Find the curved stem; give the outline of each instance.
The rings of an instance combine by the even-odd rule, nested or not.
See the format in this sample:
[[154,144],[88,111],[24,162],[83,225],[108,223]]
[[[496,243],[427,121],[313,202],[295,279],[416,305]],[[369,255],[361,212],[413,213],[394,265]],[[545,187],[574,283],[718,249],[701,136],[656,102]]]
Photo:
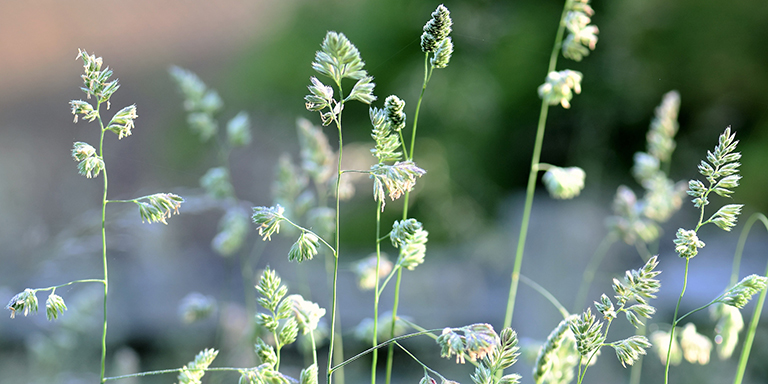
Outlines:
[[323,243],[327,248],[329,248],[334,255],[336,254],[336,249],[325,241],[322,237],[318,235],[314,232],[308,229],[296,224],[289,219],[282,215],[280,215],[280,218],[299,230],[303,232],[310,233],[317,237],[319,241]]
[[653,256],[645,243],[639,240],[638,239],[635,243],[635,247],[643,261],[646,262]]
[[312,349],[313,360],[313,364],[314,364],[316,368],[318,366],[317,351],[316,340],[314,336],[314,330],[311,330],[309,333]]
[[588,291],[594,279],[598,267],[602,262],[612,244],[617,241],[617,235],[613,232],[609,232],[600,243],[590,259],[587,267],[583,273],[583,277],[577,294],[573,310],[575,313],[580,312],[586,303]]
[[564,319],[567,319],[570,315],[563,305],[547,290],[539,284],[523,275],[520,276],[521,281],[532,288],[538,292],[543,296],[560,312]]
[[740,267],[740,263],[747,237],[752,227],[757,220],[761,220],[768,231],[768,219],[763,213],[754,213],[746,221],[739,238],[734,256],[731,277],[729,286],[735,285],[738,281],[738,276]]
[[392,338],[377,345],[357,354],[356,355],[329,369],[329,375],[333,373],[334,371],[343,367],[351,363],[365,355],[383,347],[389,345],[398,341],[413,337],[442,331],[444,329],[432,329],[404,335]]
[[[150,376],[163,374],[178,373],[184,370],[184,368],[175,368],[173,369],[169,369],[152,371],[142,372],[118,376],[109,377],[105,377],[102,382],[119,380],[140,377]],[[239,372],[247,369],[248,368],[225,367],[211,367],[203,369],[199,369],[200,371],[211,372]]]
[[[507,328],[511,325],[518,286],[529,222],[538,171],[538,165],[540,158],[549,105],[542,99],[540,112],[530,171],[526,191],[526,197],[518,241],[511,281],[507,306],[503,328]],[[562,12],[557,33],[551,54],[547,73],[554,71],[556,67],[558,55],[562,42],[563,34],[565,26],[564,21],[572,0],[566,0]]]
[[[738,366],[737,372],[734,378],[734,384],[741,384],[754,340],[757,327],[766,297],[767,289],[763,289],[760,295],[753,314],[740,356]],[[768,219],[763,213],[756,213],[749,218],[741,234],[737,248],[737,252],[740,258],[744,243],[748,233],[755,221],[759,219],[768,231]],[[764,275],[768,277],[768,265]],[[737,269],[737,264],[735,264]]]
[[418,358],[400,344],[400,343],[395,342],[392,344],[390,344],[390,347],[396,345],[412,358],[415,361],[419,364],[427,371],[431,372],[440,378],[442,382],[447,382],[448,380],[437,371],[429,367],[418,359]]
[[[672,351],[672,344],[674,339],[675,327],[678,321],[677,315],[679,310],[680,304],[684,295],[687,285],[689,265],[690,258],[686,258],[684,276],[684,281],[682,290],[678,299],[673,318],[672,327],[670,334],[670,339],[667,351]],[[665,366],[665,372],[664,383],[667,384],[668,383],[668,379],[670,363],[671,353],[667,353],[667,356]]]
[[79,279],[81,280],[76,280],[72,281],[62,284],[59,285],[42,288],[36,288],[32,290],[35,292],[37,292],[53,290],[74,284],[79,283],[89,283],[93,282],[104,283],[104,279]]

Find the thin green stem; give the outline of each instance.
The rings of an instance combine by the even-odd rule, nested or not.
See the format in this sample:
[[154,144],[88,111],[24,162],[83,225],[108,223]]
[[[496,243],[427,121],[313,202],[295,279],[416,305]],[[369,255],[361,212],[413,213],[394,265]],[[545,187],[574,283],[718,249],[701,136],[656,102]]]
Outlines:
[[618,237],[614,232],[609,232],[600,243],[590,259],[586,269],[583,273],[583,277],[577,294],[573,311],[575,313],[580,312],[585,305],[589,289],[594,279],[597,269],[602,262],[611,246],[617,241]]
[[[639,354],[637,358],[630,368],[630,380],[629,384],[640,384],[640,379],[642,372],[642,368],[644,356],[643,354]],[[642,323],[636,330],[635,335],[638,336],[645,336],[646,332],[646,324]]]
[[335,371],[339,369],[376,350],[389,345],[395,342],[417,336],[439,332],[443,330],[442,328],[438,329],[432,329],[404,335],[393,338],[383,342],[377,345],[357,354],[337,365],[330,368],[329,371],[329,376]]
[[646,262],[653,256],[647,246],[644,242],[638,240],[638,241],[635,242],[635,247],[643,261]]
[[[432,68],[429,64],[429,52],[425,52],[424,71],[424,77],[422,86],[414,115],[410,147],[410,151],[406,150],[405,142],[403,140],[402,132],[400,132],[401,141],[403,146],[404,155],[406,159],[412,161],[413,159],[420,109],[426,89],[432,74]],[[402,278],[402,268],[397,268],[397,277],[395,287],[395,293],[392,314],[390,332],[390,337],[394,337],[398,309],[399,301],[400,289]],[[388,349],[386,368],[386,384],[390,384],[394,352],[394,345],[390,345]],[[408,219],[408,214],[410,191],[406,191],[404,198],[404,204],[402,220]],[[388,278],[385,285],[389,280]]]
[[395,342],[389,345],[391,346],[395,346],[395,345],[401,349],[415,361],[419,364],[427,371],[431,372],[441,379],[442,383],[443,382],[449,381],[437,371],[429,367],[421,361],[414,355],[408,350],[401,345],[400,343]]
[[104,279],[79,279],[81,280],[77,280],[71,281],[63,284],[42,288],[37,288],[32,290],[35,292],[42,292],[46,291],[53,290],[74,284],[79,283],[89,283],[93,282],[104,283]]
[[[377,291],[377,295],[381,295],[386,287],[393,277],[397,275],[397,274],[401,274],[402,267],[400,265],[396,264],[394,268],[384,280],[380,285],[380,286]],[[399,290],[399,283],[400,279],[398,277],[396,287],[396,294]]]
[[[381,292],[379,286],[379,275],[381,259],[381,247],[379,239],[381,228],[381,219],[382,201],[379,201],[376,207],[376,239],[375,243],[376,251],[375,284],[375,285],[373,324],[372,347],[377,345],[378,327],[378,316],[380,296]],[[376,384],[376,372],[378,357],[378,350],[374,350],[372,355],[371,372],[371,384]]]
[[[743,380],[744,375],[754,339],[757,327],[765,301],[768,289],[763,289],[757,302],[743,345],[739,360],[737,372],[734,378],[734,384],[741,384]],[[763,213],[756,213],[749,218],[741,234],[737,248],[737,253],[740,258],[747,235],[755,221],[760,220],[768,231],[768,219]],[[767,267],[764,276],[768,277],[768,265]],[[734,267],[738,269],[737,263]],[[735,279],[731,285],[736,283]]]
[[[273,339],[275,340],[276,346],[276,361],[274,370],[279,372],[280,362],[280,354],[282,346],[282,343],[281,343],[277,333],[277,329],[276,329],[272,332],[273,334]],[[273,311],[273,317],[276,318],[276,315]]]
[[[673,320],[673,324],[672,328],[670,332],[670,338],[668,347],[667,351],[672,351],[672,344],[674,339],[675,327],[678,321],[677,317],[680,305],[686,289],[687,285],[689,266],[690,258],[686,258],[684,276],[684,280],[682,289],[679,297],[677,303],[674,313]],[[665,374],[664,383],[667,384],[668,381],[671,353],[667,353],[667,356],[665,366]]]
[[[406,152],[406,160],[413,160],[413,158],[418,121],[420,110],[424,94],[426,90],[429,80],[431,76],[431,72],[429,69],[429,54],[427,51],[425,54],[424,71],[424,78],[422,87],[415,111],[413,122],[412,134],[410,146],[410,151]],[[409,153],[410,157],[407,157]]]
[[535,290],[543,296],[560,312],[564,319],[567,319],[570,315],[567,310],[550,292],[540,285],[531,279],[521,274],[520,278],[523,283],[529,286]]
[[324,239],[312,231],[308,229],[296,224],[289,219],[282,215],[280,215],[280,218],[299,230],[303,232],[310,233],[316,236],[320,242],[321,242],[327,247],[336,255],[336,249],[325,241]]
[[[341,118],[341,111],[335,118],[338,134],[339,147],[338,151],[337,174],[335,189],[335,207],[336,211],[335,224],[335,239],[334,266],[332,284],[332,296],[331,325],[329,346],[328,359],[327,383],[331,384],[332,367],[334,355],[334,345],[337,337],[336,332],[337,304],[337,289],[339,261],[340,231],[340,190],[342,173],[343,141]],[[343,101],[343,92],[341,84],[337,84],[339,89],[339,96]],[[342,378],[340,384],[344,384]]]
[[150,194],[152,195],[147,195],[131,199],[119,200],[121,199],[111,200],[106,200],[106,203],[137,203],[139,200],[146,199],[153,196],[155,194]]
[[103,191],[101,213],[101,225],[102,251],[104,295],[103,300],[103,325],[101,345],[100,383],[104,383],[106,360],[106,349],[107,327],[108,323],[107,316],[107,304],[109,283],[108,276],[107,248],[106,239],[106,209],[107,201],[108,181],[106,165],[106,161],[104,161],[104,154],[103,147],[105,132],[104,125],[99,112],[101,101],[99,101],[96,108],[98,121],[100,126],[100,132],[99,155],[104,163],[103,176]]
[[[546,101],[542,100],[535,142],[531,162],[531,166],[526,191],[526,197],[519,235],[513,270],[511,277],[511,281],[503,329],[511,326],[519,281],[525,244],[530,218],[538,171],[538,166],[540,158],[548,111],[549,106]],[[556,67],[558,55],[562,42],[563,34],[565,26],[564,19],[573,0],[566,0],[562,12],[557,33],[551,54],[547,73],[554,71]]]
[[739,238],[734,256],[731,277],[729,286],[734,286],[738,281],[738,274],[739,276],[740,263],[747,237],[752,227],[757,220],[761,220],[768,230],[768,219],[763,213],[754,213],[746,221]]
[[[169,369],[152,371],[142,372],[124,375],[109,377],[105,377],[102,382],[119,380],[133,378],[166,374],[174,373],[178,373],[184,370],[184,368],[175,368],[173,369]],[[248,368],[225,367],[211,367],[203,369],[197,369],[206,372],[239,372],[247,369]]]
[[309,334],[312,348],[313,363],[316,367],[318,366],[317,351],[316,340],[314,336],[314,330],[310,330]]
[[724,294],[725,293],[723,293],[708,303],[704,305],[692,310],[688,312],[676,319],[676,320],[673,324],[673,326],[675,326],[681,322],[682,320],[691,315],[702,310],[703,310],[716,303],[723,298]]
[[[397,321],[397,312],[399,304],[400,291],[402,275],[402,268],[397,268],[397,277],[395,287],[393,308],[392,311],[392,318],[390,328],[390,338],[394,338]],[[389,384],[391,381],[391,375],[393,363],[394,351],[393,345],[389,345],[388,350],[386,368],[386,383]]]
[[[595,349],[584,364],[580,361],[578,372],[577,380],[577,384],[581,384],[584,379],[591,362],[595,357],[599,351],[603,346],[607,346],[614,345],[611,343],[602,343],[599,347]],[[607,335],[612,323],[612,320],[608,320],[603,335]],[[623,305],[619,310],[620,312],[623,308]],[[583,365],[583,370],[581,369]]]

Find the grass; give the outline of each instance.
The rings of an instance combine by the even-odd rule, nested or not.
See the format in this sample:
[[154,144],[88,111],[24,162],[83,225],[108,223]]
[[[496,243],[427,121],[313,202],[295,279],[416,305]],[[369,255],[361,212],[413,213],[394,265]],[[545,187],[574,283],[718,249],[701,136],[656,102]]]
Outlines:
[[[543,184],[553,199],[575,199],[584,187],[586,174],[580,167],[562,167],[540,161],[549,108],[560,106],[568,110],[581,90],[582,73],[569,69],[557,70],[559,56],[580,62],[596,48],[598,29],[590,22],[594,11],[586,0],[565,0],[544,81],[537,91],[542,100],[515,254],[508,259],[512,271],[503,324],[498,331],[488,322],[428,329],[398,315],[403,283],[409,271],[425,266],[429,233],[424,223],[410,215],[417,184],[428,181],[428,170],[419,167],[416,146],[419,116],[434,70],[448,68],[453,52],[451,13],[442,4],[429,16],[419,40],[424,57],[424,71],[410,126],[406,101],[393,94],[380,101],[372,75],[366,69],[362,53],[343,33],[328,31],[308,68],[317,74],[310,77],[304,102],[322,127],[305,120],[299,120],[300,164],[289,154],[279,159],[272,206],[254,206],[250,215],[243,209],[249,202],[239,199],[231,179],[231,152],[248,146],[252,140],[250,118],[241,111],[220,130],[216,119],[223,106],[222,99],[191,72],[174,66],[170,72],[183,96],[189,127],[201,140],[215,142],[219,162],[200,178],[204,193],[224,211],[212,247],[221,257],[239,256],[249,323],[256,330],[247,337],[260,364],[242,367],[212,366],[220,351],[207,347],[182,367],[107,377],[109,304],[110,288],[107,239],[108,204],[136,204],[141,222],[165,224],[185,200],[173,193],[158,193],[131,199],[109,199],[106,164],[114,162],[104,151],[104,141],[111,131],[120,139],[131,135],[138,115],[134,104],[117,111],[106,125],[101,115],[119,85],[101,59],[79,50],[84,66],[84,91],[95,103],[76,99],[69,103],[75,118],[97,123],[100,133],[98,146],[75,141],[72,151],[79,173],[89,179],[103,177],[100,224],[102,277],[81,279],[42,288],[28,288],[13,297],[7,306],[12,316],[37,312],[39,292],[50,292],[45,309],[49,321],[67,315],[68,307],[56,289],[92,282],[103,286],[102,314],[100,351],[99,382],[175,373],[180,383],[200,383],[207,373],[226,372],[239,375],[239,383],[319,383],[344,383],[344,369],[370,355],[370,381],[375,384],[382,373],[387,384],[392,382],[396,350],[419,367],[423,383],[456,383],[404,342],[408,339],[426,336],[436,339],[435,354],[475,368],[467,378],[477,384],[511,384],[521,382],[524,375],[508,372],[522,355],[518,335],[512,328],[520,280],[531,286],[559,311],[563,318],[536,350],[532,378],[536,383],[595,382],[594,365],[603,347],[610,347],[623,367],[633,366],[630,381],[640,383],[642,358],[653,348],[665,361],[665,384],[673,366],[685,361],[707,363],[713,343],[691,323],[681,323],[695,312],[714,306],[719,325],[718,356],[730,359],[744,326],[740,311],[757,292],[761,297],[746,334],[733,383],[743,380],[764,300],[768,277],[752,274],[738,280],[741,253],[751,226],[759,220],[768,230],[768,218],[758,214],[748,220],[735,255],[731,283],[718,297],[681,315],[689,276],[689,264],[705,244],[698,236],[701,227],[710,223],[728,232],[735,227],[743,205],[723,204],[713,213],[706,208],[715,194],[730,200],[740,182],[738,142],[729,126],[697,167],[706,181],[676,182],[669,178],[681,96],[675,91],[665,95],[648,132],[646,151],[636,153],[632,173],[645,192],[641,199],[626,185],[618,188],[605,238],[586,267],[572,314],[544,287],[521,274],[540,171]],[[342,203],[350,194],[350,177],[367,175],[372,185],[371,219],[376,228],[369,241],[374,256],[355,264],[361,286],[372,290],[372,322],[361,332],[368,348],[345,355],[340,320],[339,272],[344,265],[354,265],[342,234]],[[686,269],[671,324],[653,324],[659,330],[646,337],[645,328],[657,312],[652,303],[661,289],[656,251],[664,223],[683,206],[686,192],[699,212],[698,222],[689,229],[679,228],[674,246]],[[318,264],[315,258],[325,259],[316,270],[330,281],[328,310],[305,298],[326,293],[293,294],[275,269],[264,268],[254,289],[248,285],[257,275],[253,269],[262,259],[261,247],[247,239],[251,230],[265,241],[289,236],[294,243],[286,253],[290,262]],[[594,307],[584,307],[590,287],[613,244],[620,241],[635,248],[643,262],[613,280],[612,291],[594,299]],[[374,164],[368,169],[344,169],[345,131],[361,121],[348,122],[346,111],[357,108],[367,109],[371,127],[370,151]],[[210,316],[215,305],[204,296],[190,299],[183,311],[190,322]],[[304,348],[307,358],[295,377],[288,376],[287,348]],[[610,341],[620,316],[636,329],[635,333]],[[389,316],[382,317],[383,296],[389,290],[393,299]],[[390,227],[383,214],[401,207]],[[379,365],[379,349],[387,349],[383,371]],[[387,249],[398,257],[391,262],[384,256]],[[528,319],[539,314],[524,313]]]

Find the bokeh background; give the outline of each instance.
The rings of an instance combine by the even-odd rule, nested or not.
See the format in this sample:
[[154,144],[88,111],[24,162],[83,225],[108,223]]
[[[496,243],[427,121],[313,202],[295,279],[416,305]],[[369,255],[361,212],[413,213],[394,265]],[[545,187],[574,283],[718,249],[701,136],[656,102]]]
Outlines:
[[[343,31],[358,48],[377,84],[378,105],[393,92],[407,101],[406,113],[412,116],[421,85],[423,57],[419,47],[420,30],[438,3],[425,1],[248,1],[16,2],[0,0],[0,214],[0,298],[7,300],[26,287],[48,286],[79,278],[100,277],[98,220],[101,183],[78,175],[70,156],[72,141],[97,141],[95,124],[73,123],[67,101],[82,98],[78,47],[103,57],[123,85],[111,100],[114,107],[137,103],[139,117],[133,135],[119,142],[109,135],[106,146],[111,198],[120,199],[163,191],[199,197],[199,177],[218,162],[216,148],[201,142],[187,128],[181,97],[167,72],[172,64],[193,70],[225,100],[222,123],[244,109],[251,117],[254,139],[249,149],[235,151],[230,159],[237,196],[256,205],[272,205],[271,188],[278,157],[286,152],[298,159],[296,118],[319,119],[303,107],[314,54],[327,30]],[[570,307],[587,262],[607,231],[604,222],[617,186],[624,184],[640,192],[629,171],[634,153],[645,149],[645,135],[655,108],[669,89],[681,92],[678,145],[669,174],[678,181],[696,177],[696,166],[726,126],[732,126],[741,142],[743,180],[733,199],[746,205],[742,223],[751,212],[768,212],[768,115],[764,90],[768,89],[768,4],[758,0],[733,2],[596,0],[593,21],[600,29],[598,48],[579,64],[561,58],[558,68],[583,71],[583,93],[574,98],[571,109],[551,108],[541,161],[585,169],[588,186],[575,201],[554,201],[542,193],[536,197],[523,272]],[[405,276],[401,312],[428,329],[483,321],[501,327],[540,102],[535,89],[542,83],[563,2],[535,0],[497,1],[446,1],[453,15],[455,52],[449,68],[435,71],[421,111],[416,161],[429,172],[421,181],[411,213],[431,232],[427,263]],[[217,366],[252,366],[255,362],[249,338],[247,288],[254,283],[241,275],[241,260],[217,256],[210,247],[222,211],[192,197],[167,225],[141,225],[133,207],[109,207],[111,287],[109,375],[182,366],[206,346],[222,349]],[[71,307],[60,321],[48,324],[42,313],[26,318],[0,317],[0,378],[3,383],[90,383],[98,379],[99,287],[75,286],[57,290]],[[366,347],[354,340],[354,326],[372,314],[371,293],[357,290],[351,263],[373,251],[374,207],[366,180],[360,181],[356,198],[342,210],[343,251],[350,256],[342,262],[340,307],[348,357]],[[706,227],[699,235],[708,245],[693,261],[684,308],[693,309],[719,294],[728,282],[737,234]],[[253,233],[247,246],[256,250],[246,256],[254,268],[275,267],[294,290],[305,289],[322,307],[328,304],[322,261],[299,266],[287,262],[288,237],[263,244]],[[698,215],[688,203],[666,226],[659,248],[663,286],[654,323],[669,322],[681,287],[683,261],[675,256],[671,242],[676,228],[692,226]],[[544,339],[559,320],[557,311],[528,286],[522,286],[513,326],[527,344]],[[634,248],[617,243],[601,265],[590,298],[610,291],[610,279],[642,264]],[[702,367],[684,363],[672,371],[675,382],[726,383],[735,371],[735,361],[720,361]],[[191,291],[216,298],[217,315],[198,324],[184,325],[178,315],[178,303]],[[439,358],[438,348],[429,339],[407,345],[455,381],[468,382],[470,369]],[[345,110],[345,141],[363,150],[371,145],[366,107]],[[768,236],[758,228],[748,242],[741,275],[763,272]],[[754,384],[767,381],[768,332],[760,326],[747,379]],[[624,382],[629,377],[607,349],[593,372],[592,382]],[[405,356],[398,356],[398,382],[417,382],[423,371]],[[643,365],[644,382],[656,382],[664,367],[652,352]],[[365,380],[369,365],[363,360],[347,369],[347,381]],[[711,335],[714,324],[705,313],[691,317],[702,333]],[[300,352],[290,349],[296,365],[286,367],[295,377],[303,362]],[[234,382],[236,374],[207,376],[207,383]],[[513,367],[532,383],[527,360]],[[391,203],[386,221],[398,218],[398,203]],[[173,374],[133,382],[171,382]],[[616,338],[631,335],[631,329],[616,327]]]

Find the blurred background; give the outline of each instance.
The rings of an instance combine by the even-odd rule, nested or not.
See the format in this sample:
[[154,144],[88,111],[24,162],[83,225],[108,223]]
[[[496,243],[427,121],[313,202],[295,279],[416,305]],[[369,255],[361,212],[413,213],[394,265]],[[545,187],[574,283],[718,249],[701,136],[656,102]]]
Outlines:
[[[250,325],[253,276],[241,273],[244,268],[276,268],[293,292],[311,292],[312,299],[328,309],[327,283],[321,259],[298,265],[286,262],[291,235],[263,243],[252,230],[241,256],[224,258],[210,248],[223,210],[200,197],[199,177],[220,162],[215,145],[201,142],[188,128],[181,97],[167,70],[174,64],[191,70],[223,98],[220,126],[243,109],[251,116],[253,140],[248,148],[233,151],[228,160],[237,197],[254,205],[271,205],[274,173],[280,154],[288,153],[298,161],[297,117],[319,124],[319,117],[303,108],[313,57],[327,30],[341,31],[358,47],[369,73],[375,77],[379,108],[387,95],[396,94],[407,101],[405,113],[412,117],[423,77],[423,55],[418,44],[421,29],[438,3],[425,1],[246,1],[16,2],[0,0],[0,265],[0,298],[7,300],[25,288],[49,286],[76,279],[102,277],[98,227],[101,180],[80,177],[70,155],[73,141],[98,141],[96,123],[73,123],[68,101],[82,98],[78,47],[102,57],[123,85],[111,99],[113,110],[135,103],[139,114],[133,135],[120,141],[108,134],[105,144],[112,199],[125,199],[156,192],[172,192],[189,198],[167,226],[141,224],[134,207],[109,206],[110,316],[108,375],[183,366],[205,347],[223,350],[214,366],[254,366]],[[751,213],[768,211],[768,111],[764,90],[768,89],[768,3],[757,0],[735,2],[595,0],[593,23],[600,28],[598,48],[579,63],[560,58],[558,68],[583,72],[582,94],[573,98],[571,110],[551,107],[541,161],[586,170],[586,188],[576,200],[555,201],[542,192],[536,196],[523,272],[571,308],[585,267],[607,231],[605,224],[617,186],[624,185],[642,193],[630,172],[634,152],[645,150],[645,136],[655,108],[668,90],[681,94],[680,127],[670,177],[676,181],[697,177],[696,167],[727,125],[736,130],[742,155],[742,181],[732,201],[745,204],[742,224]],[[401,312],[428,329],[485,322],[501,328],[540,103],[536,90],[543,81],[563,2],[546,0],[488,1],[446,1],[454,22],[454,55],[448,68],[434,71],[421,111],[415,161],[429,172],[420,181],[411,213],[431,232],[426,264],[405,274]],[[76,285],[57,290],[70,308],[58,322],[47,323],[42,312],[26,318],[0,316],[0,370],[3,383],[76,383],[97,381],[101,310],[99,286]],[[358,290],[352,263],[373,251],[375,210],[368,180],[359,180],[355,198],[342,208],[342,224],[341,319],[347,357],[367,347],[354,339],[354,327],[372,313],[372,292]],[[731,233],[704,227],[699,236],[708,244],[692,262],[684,311],[708,302],[726,288],[740,225]],[[659,247],[662,288],[650,329],[669,323],[682,285],[683,260],[675,255],[672,240],[677,227],[692,227],[699,215],[688,202],[665,226]],[[543,341],[560,320],[558,312],[534,290],[521,284],[513,326],[526,344]],[[635,248],[620,242],[611,247],[590,291],[590,301],[609,291],[612,278],[643,264]],[[705,367],[684,363],[671,372],[676,383],[731,381],[737,360],[719,361],[713,353],[712,361]],[[351,104],[345,112],[345,143],[359,153],[372,145],[366,107]],[[454,381],[469,382],[470,367],[442,359],[431,338],[405,344]],[[196,324],[185,324],[179,316],[179,303],[192,291],[216,299],[215,315]],[[748,240],[740,276],[764,271],[768,235],[760,228]],[[768,333],[764,324],[759,328],[746,381],[768,382]],[[593,372],[592,382],[627,382],[629,375],[606,350]],[[398,354],[397,382],[416,382],[424,373],[408,356]],[[654,352],[643,363],[643,382],[657,382],[664,368]],[[347,367],[347,382],[366,380],[369,358]],[[286,372],[296,377],[304,361],[299,350],[291,347]],[[711,336],[715,323],[704,312],[691,317],[701,333]],[[398,218],[402,203],[387,203],[386,224]],[[530,362],[523,359],[514,368],[531,384]],[[207,376],[206,383],[234,382],[237,374]],[[176,378],[169,375],[133,380],[142,383],[169,382]],[[633,334],[624,326],[612,328],[616,340]],[[384,311],[392,304],[389,291],[381,302]],[[326,130],[332,145],[337,139],[333,130]]]

